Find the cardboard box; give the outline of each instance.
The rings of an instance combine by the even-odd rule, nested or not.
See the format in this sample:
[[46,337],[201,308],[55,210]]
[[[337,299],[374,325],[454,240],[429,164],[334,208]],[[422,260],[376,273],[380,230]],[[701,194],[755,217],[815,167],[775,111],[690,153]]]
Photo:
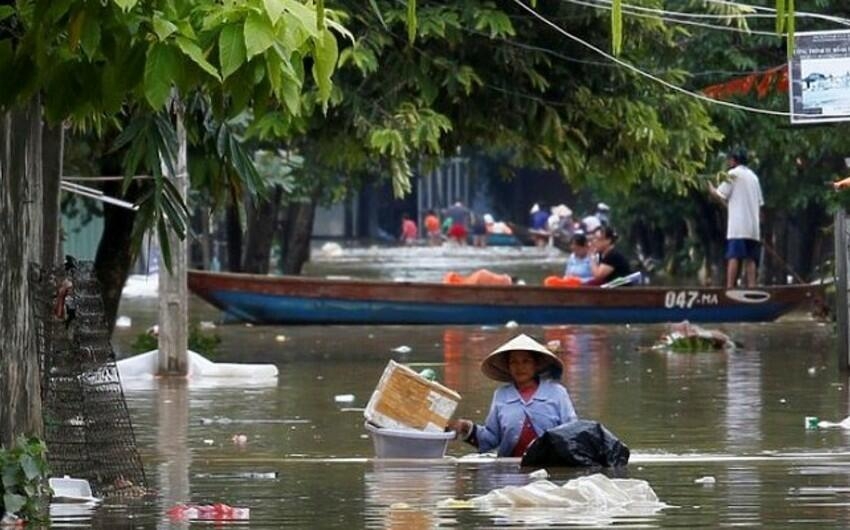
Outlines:
[[390,360],[381,377],[364,413],[367,420],[381,427],[397,429],[408,429],[435,432],[440,432],[445,429],[461,398],[459,394],[450,389],[422,377],[412,369]]

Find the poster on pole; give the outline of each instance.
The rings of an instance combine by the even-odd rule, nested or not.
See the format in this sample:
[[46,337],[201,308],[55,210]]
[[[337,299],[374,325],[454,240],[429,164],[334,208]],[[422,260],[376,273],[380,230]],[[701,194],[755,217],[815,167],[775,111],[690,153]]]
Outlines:
[[795,34],[794,54],[789,64],[790,97],[791,123],[812,123],[850,121],[850,30],[836,31],[799,32]]

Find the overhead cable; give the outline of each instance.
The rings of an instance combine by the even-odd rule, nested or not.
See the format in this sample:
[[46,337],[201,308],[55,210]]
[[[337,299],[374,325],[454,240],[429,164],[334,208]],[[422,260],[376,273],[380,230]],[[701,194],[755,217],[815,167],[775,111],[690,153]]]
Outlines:
[[776,116],[789,117],[790,113],[781,111],[777,111],[748,106],[711,98],[705,95],[685,89],[641,69],[604,51],[600,48],[568,32],[519,0],[511,0],[517,5],[545,24],[563,35],[615,63],[637,74],[652,80],[668,88],[705,102],[726,107],[750,112]]

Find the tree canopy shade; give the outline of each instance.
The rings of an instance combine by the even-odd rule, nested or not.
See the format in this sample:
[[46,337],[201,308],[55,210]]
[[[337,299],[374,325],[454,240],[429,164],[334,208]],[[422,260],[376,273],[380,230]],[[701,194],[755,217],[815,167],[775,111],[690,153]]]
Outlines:
[[110,0],[102,2],[79,0],[22,0],[1,10],[3,37],[0,41],[0,68],[7,73],[0,82],[0,105],[5,107],[43,91],[47,118],[54,121],[70,118],[84,124],[121,111],[126,104],[143,104],[156,111],[164,107],[173,85],[184,95],[197,90],[216,95],[218,112],[236,114],[253,102],[281,101],[291,113],[301,111],[296,99],[305,81],[305,59],[310,66],[322,101],[330,95],[331,77],[337,57],[337,43],[330,29],[349,35],[329,12],[326,25],[319,22],[315,8],[294,0],[256,0],[219,2],[211,0]]
[[42,121],[100,132],[126,125],[116,145],[126,147],[125,170],[141,168],[154,174],[156,183],[141,200],[142,224],[157,227],[161,237],[168,229],[182,230],[185,217],[183,202],[162,176],[162,164],[174,165],[173,125],[164,113],[172,95],[201,94],[210,101],[210,110],[222,121],[249,109],[272,109],[284,115],[304,114],[305,101],[314,107],[327,105],[332,89],[331,78],[339,55],[335,34],[351,36],[338,22],[337,13],[295,0],[100,0],[19,0],[13,5],[0,5],[0,108],[5,113],[0,133],[4,140],[0,155],[0,205],[5,205],[0,243],[0,319],[7,324],[0,339],[0,443],[20,432],[36,432],[40,421],[37,362],[28,297],[27,266],[30,261],[51,263],[40,246],[46,230],[56,230],[55,220],[40,221],[49,204],[56,202],[60,175],[61,140],[58,149],[41,148],[60,128],[42,130]]
[[[187,214],[181,198],[162,176],[162,164],[173,170],[176,139],[169,119],[161,114],[174,89],[182,98],[199,93],[209,100],[211,112],[223,121],[250,108],[276,110],[286,115],[302,114],[302,93],[312,83],[310,105],[325,105],[331,95],[331,79],[338,57],[338,45],[331,30],[351,38],[332,11],[318,13],[315,6],[294,0],[258,0],[238,1],[188,0],[166,1],[111,0],[103,2],[25,0],[0,11],[4,31],[0,43],[0,70],[11,73],[0,78],[0,107],[6,108],[41,93],[46,118],[52,122],[68,120],[79,128],[102,131],[122,121],[126,126],[112,149],[127,148],[124,164],[127,191],[130,176],[140,171],[153,173],[156,185],[140,197],[140,232],[154,226],[163,245],[169,228],[184,236]],[[220,155],[240,153],[225,134]],[[168,263],[168,245],[162,246]]]
[[[703,103],[665,89],[603,60],[534,19],[513,2],[466,1],[458,2],[417,1],[415,38],[411,43],[408,4],[401,0],[371,0],[367,10],[361,2],[342,0],[334,4],[357,39],[342,46],[332,99],[326,115],[310,114],[298,120],[295,128],[283,117],[265,113],[249,131],[260,138],[288,135],[287,144],[304,154],[311,169],[313,160],[342,172],[383,168],[392,176],[396,194],[406,193],[414,164],[462,147],[507,153],[512,164],[560,170],[574,185],[600,179],[613,188],[626,188],[646,178],[661,186],[679,186],[693,180],[718,135]],[[664,71],[663,78],[681,83],[686,73],[665,67],[664,62],[677,54],[677,32],[660,21],[625,19],[624,58]],[[537,11],[574,35],[582,35],[598,46],[608,47],[609,15],[560,1],[539,2]]]

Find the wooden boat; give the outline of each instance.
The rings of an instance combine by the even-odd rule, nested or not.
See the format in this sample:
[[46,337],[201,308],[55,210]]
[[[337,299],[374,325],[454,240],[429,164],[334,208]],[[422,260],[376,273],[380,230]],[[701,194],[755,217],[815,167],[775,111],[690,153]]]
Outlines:
[[263,324],[502,324],[512,320],[525,324],[651,323],[687,320],[694,322],[752,322],[771,321],[799,306],[823,301],[823,287],[816,285],[799,285],[727,290],[719,288],[658,287],[583,288],[551,288],[539,286],[483,286],[320,278],[289,276],[270,276],[190,271],[187,278],[190,290],[236,319]]
[[[515,246],[522,246],[522,243],[513,234],[493,233],[488,233],[486,240],[486,246],[500,247]],[[468,245],[473,245],[473,236],[470,235],[467,240]]]
[[[512,223],[507,223],[514,235],[520,242],[523,246],[535,246],[535,231],[523,225]],[[552,245],[562,251],[567,253],[571,253],[570,244],[570,238],[560,232],[556,232],[552,238]]]

